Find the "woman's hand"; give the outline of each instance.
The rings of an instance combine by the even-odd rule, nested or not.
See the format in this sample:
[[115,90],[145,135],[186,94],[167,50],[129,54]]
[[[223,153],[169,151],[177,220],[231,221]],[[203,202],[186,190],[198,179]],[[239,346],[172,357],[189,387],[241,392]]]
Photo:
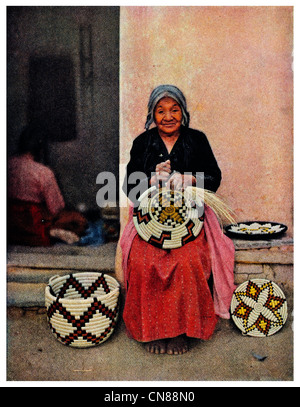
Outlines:
[[188,186],[192,186],[196,184],[196,179],[193,175],[189,174],[184,175],[178,172],[174,171],[171,176],[171,169],[170,160],[167,161],[160,163],[156,166],[156,173],[150,180],[150,184],[153,185],[157,184],[161,181],[166,182],[166,186],[170,189],[178,190],[182,190]]
[[196,185],[195,184],[195,182],[196,180],[194,176],[189,174],[185,175],[181,174],[177,172],[174,172],[172,176],[169,178],[168,183],[170,189],[178,190],[182,190],[188,186]]
[[171,172],[171,165],[170,160],[167,160],[167,161],[157,164],[155,170],[155,174],[150,180],[151,185],[156,184],[160,181],[165,182],[169,179]]
[[171,165],[170,160],[167,160],[167,161],[157,164],[155,171],[156,172],[156,176],[163,181],[167,181],[171,173]]

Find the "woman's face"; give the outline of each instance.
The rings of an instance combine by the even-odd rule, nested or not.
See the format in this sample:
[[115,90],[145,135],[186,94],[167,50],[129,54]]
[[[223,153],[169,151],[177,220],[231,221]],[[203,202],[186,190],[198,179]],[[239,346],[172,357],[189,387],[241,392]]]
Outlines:
[[163,136],[170,136],[179,134],[179,130],[181,125],[183,115],[180,107],[178,103],[173,99],[169,97],[165,97],[160,100],[157,104],[154,111],[154,120],[159,132]]

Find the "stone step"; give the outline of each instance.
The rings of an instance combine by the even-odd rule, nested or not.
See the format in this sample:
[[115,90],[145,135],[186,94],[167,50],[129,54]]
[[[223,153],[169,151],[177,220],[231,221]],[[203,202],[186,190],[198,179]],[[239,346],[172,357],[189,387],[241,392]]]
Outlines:
[[[49,248],[35,248],[13,247],[8,251],[7,286],[7,298],[8,306],[25,307],[44,306],[44,294],[45,288],[50,278],[55,275],[63,275],[81,271],[92,271],[103,272],[115,276],[115,260],[117,243],[109,243],[99,247],[56,246]],[[284,238],[279,241],[263,242],[255,242],[235,241],[236,252],[235,259],[235,284],[240,284],[244,281],[255,278],[264,278],[272,280],[278,284],[292,301],[293,293],[293,240]]]
[[115,256],[117,243],[113,242],[96,247],[85,247],[60,245],[47,248],[32,248],[15,246],[8,251],[7,260],[8,267],[17,269],[18,267],[36,269],[71,269],[75,270],[79,269],[90,270],[100,270],[104,272],[114,270],[115,264]]
[[18,307],[22,308],[33,307],[45,307],[45,293],[46,283],[22,283],[8,282],[7,285],[7,303],[8,307]]
[[25,248],[15,247],[8,252],[7,271],[7,305],[17,307],[43,307],[45,299],[45,289],[51,277],[57,275],[64,275],[78,272],[91,271],[107,273],[114,276],[115,272],[115,261],[116,243],[109,243],[99,247],[73,247],[62,246],[47,248]]

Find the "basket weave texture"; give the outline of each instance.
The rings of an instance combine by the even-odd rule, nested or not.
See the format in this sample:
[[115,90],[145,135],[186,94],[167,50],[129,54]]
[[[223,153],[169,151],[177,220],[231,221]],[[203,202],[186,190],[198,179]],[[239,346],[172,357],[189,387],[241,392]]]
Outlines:
[[149,243],[156,247],[164,249],[174,249],[182,246],[195,239],[199,234],[202,228],[204,217],[203,208],[203,203],[199,197],[188,187],[184,192],[175,190],[171,190],[165,187],[161,188],[151,187],[141,195],[139,199],[140,203],[138,207],[134,209],[133,216],[133,221],[136,229],[140,237]]
[[84,348],[98,345],[107,340],[113,332],[117,322],[119,307],[119,297],[120,287],[118,282],[112,277],[103,273],[89,272],[83,272],[59,276],[55,276],[50,279],[45,291],[45,303],[47,310],[47,317],[50,328],[58,340],[65,345],[80,348]]
[[231,301],[231,315],[234,322],[244,335],[262,337],[271,336],[280,330],[285,324],[288,315],[286,298],[284,294],[277,284],[269,280],[261,279],[255,279],[246,281],[236,288]]

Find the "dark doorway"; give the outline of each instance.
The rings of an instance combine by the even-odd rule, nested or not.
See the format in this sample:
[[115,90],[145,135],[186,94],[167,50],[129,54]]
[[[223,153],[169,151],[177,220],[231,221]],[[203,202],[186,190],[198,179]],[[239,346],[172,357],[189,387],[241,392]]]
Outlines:
[[29,61],[29,90],[28,117],[30,122],[34,121],[42,125],[44,130],[47,141],[68,141],[76,139],[76,113],[75,82],[73,64],[70,58],[53,56],[41,57],[32,56]]

